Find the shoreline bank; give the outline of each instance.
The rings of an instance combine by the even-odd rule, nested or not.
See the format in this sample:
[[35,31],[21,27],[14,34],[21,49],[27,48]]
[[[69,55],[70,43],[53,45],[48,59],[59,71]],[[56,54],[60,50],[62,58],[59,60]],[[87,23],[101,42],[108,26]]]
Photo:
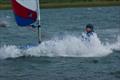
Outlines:
[[[120,1],[98,1],[96,2],[76,2],[72,3],[68,2],[64,3],[41,3],[41,6],[39,7],[44,8],[68,8],[81,7],[100,7],[113,6],[120,6]],[[5,4],[6,3],[2,4],[0,2],[0,9],[11,9],[11,4],[7,4],[9,3]]]

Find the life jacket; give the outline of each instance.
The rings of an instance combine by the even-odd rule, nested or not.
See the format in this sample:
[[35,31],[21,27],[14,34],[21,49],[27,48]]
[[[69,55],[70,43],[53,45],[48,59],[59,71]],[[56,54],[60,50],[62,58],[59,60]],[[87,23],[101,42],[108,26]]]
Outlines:
[[90,41],[90,38],[95,35],[97,34],[94,32],[88,32],[90,33],[85,32],[83,33],[82,34],[82,41]]

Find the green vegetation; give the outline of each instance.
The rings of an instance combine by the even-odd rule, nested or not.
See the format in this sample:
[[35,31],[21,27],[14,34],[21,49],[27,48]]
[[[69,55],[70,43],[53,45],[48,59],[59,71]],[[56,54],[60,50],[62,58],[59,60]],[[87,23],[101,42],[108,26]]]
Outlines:
[[[58,3],[59,2],[53,2],[49,3],[45,2],[41,3],[41,7],[44,8],[59,8],[64,7],[62,8],[67,7],[90,7],[103,6],[120,6],[120,0],[118,1],[106,1],[104,0],[105,1],[100,0],[102,1],[98,0],[100,1],[96,0],[98,1],[94,0],[95,1],[91,0],[92,1],[88,0],[84,0],[80,1],[76,0],[75,1],[73,0],[73,2],[62,2],[63,0],[62,1]],[[78,2],[77,3],[77,1],[78,1]]]
[[[70,7],[83,7],[98,6],[120,6],[120,0],[40,0],[41,7],[44,8],[55,8]],[[0,9],[10,9],[11,7],[10,1],[12,0],[0,0]]]
[[42,4],[43,3],[66,3],[70,2],[68,3],[81,2],[99,2],[108,1],[106,2],[113,1],[120,1],[120,0],[40,0]]

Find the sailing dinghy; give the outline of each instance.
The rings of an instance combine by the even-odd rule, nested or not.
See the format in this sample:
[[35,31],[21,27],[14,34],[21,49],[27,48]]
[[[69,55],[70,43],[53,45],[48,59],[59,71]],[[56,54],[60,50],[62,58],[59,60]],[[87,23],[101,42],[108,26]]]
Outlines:
[[15,17],[17,25],[22,27],[26,27],[36,23],[37,26],[36,26],[38,29],[38,43],[41,43],[41,38],[40,29],[41,31],[40,22],[40,10],[39,6],[40,8],[39,1],[40,0],[11,0],[12,2],[12,7]]

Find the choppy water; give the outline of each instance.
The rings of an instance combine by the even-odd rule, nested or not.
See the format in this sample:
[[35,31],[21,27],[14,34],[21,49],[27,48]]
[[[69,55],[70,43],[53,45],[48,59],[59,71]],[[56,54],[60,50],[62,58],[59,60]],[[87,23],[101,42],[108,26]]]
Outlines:
[[[0,21],[4,21],[8,27],[4,28],[0,27],[0,80],[55,80],[119,80],[120,78],[120,63],[119,65],[120,57],[120,22],[120,7],[98,7],[96,8],[74,8],[52,9],[42,9],[41,12],[42,34],[42,40],[43,40],[42,44],[37,46],[26,49],[22,46],[29,45],[37,45],[37,33],[30,30],[30,29],[18,27],[15,23],[14,18],[12,11],[8,10],[1,10],[0,13]],[[82,31],[83,33],[85,25],[89,23],[91,23],[95,25],[95,31],[97,32],[100,39],[102,43],[101,45],[97,45],[94,47],[88,48],[84,46],[83,42],[81,42],[80,37]],[[93,43],[96,44],[98,43]]]

